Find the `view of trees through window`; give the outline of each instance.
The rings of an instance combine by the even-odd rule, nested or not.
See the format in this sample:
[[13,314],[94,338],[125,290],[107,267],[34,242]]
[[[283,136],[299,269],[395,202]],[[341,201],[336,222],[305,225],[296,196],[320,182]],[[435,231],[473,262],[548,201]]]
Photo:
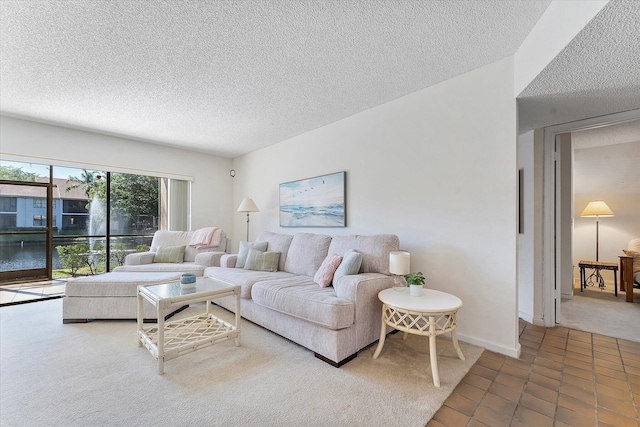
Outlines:
[[[0,275],[7,271],[43,268],[47,261],[43,256],[46,240],[47,215],[51,215],[52,262],[55,278],[66,275],[93,274],[114,268],[123,263],[126,254],[137,251],[147,250],[154,232],[159,228],[161,207],[159,177],[96,170],[27,164],[0,160],[0,245],[3,255],[0,261]],[[52,191],[51,206],[47,203],[46,186],[25,183],[50,183]]]

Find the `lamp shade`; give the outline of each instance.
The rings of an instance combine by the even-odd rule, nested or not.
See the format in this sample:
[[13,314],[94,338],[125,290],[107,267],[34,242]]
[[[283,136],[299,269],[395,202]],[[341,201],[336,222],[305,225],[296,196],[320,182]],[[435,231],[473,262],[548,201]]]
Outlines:
[[389,258],[389,270],[391,274],[398,275],[405,275],[410,273],[410,253],[405,251],[391,251]]
[[604,201],[593,201],[588,203],[588,204],[581,214],[580,217],[611,217],[615,215]]
[[237,212],[259,212],[258,208],[252,199],[248,197],[245,197],[241,203],[237,210]]

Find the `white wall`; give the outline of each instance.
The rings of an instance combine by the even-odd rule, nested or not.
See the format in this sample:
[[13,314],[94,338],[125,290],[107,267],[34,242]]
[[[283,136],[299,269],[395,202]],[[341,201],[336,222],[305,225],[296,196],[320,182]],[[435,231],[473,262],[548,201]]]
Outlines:
[[528,132],[518,137],[518,167],[523,169],[524,177],[523,205],[524,225],[524,232],[518,235],[518,316],[527,322],[537,325],[543,325],[542,294],[542,288],[534,284],[539,283],[542,275],[540,258],[541,250],[541,210],[534,207],[541,206],[542,196],[542,174],[540,165],[543,161],[543,134],[541,130]]
[[102,167],[110,171],[129,172],[133,171],[182,179],[193,178],[191,222],[193,229],[214,225],[223,227],[232,238],[233,224],[233,215],[229,208],[232,198],[233,187],[229,171],[232,161],[228,159],[159,145],[33,122],[4,116],[0,116],[0,157],[36,163],[71,166]]
[[[622,250],[627,248],[629,240],[640,236],[640,175],[638,171],[640,167],[640,141],[627,143],[575,150],[574,157],[574,228],[573,251],[574,276],[578,279],[577,265],[580,260],[595,260],[596,227],[595,218],[583,218],[579,215],[590,201],[604,200],[614,213],[614,217],[600,218],[599,229],[599,261],[619,263],[618,255],[623,255]],[[613,271],[602,271],[603,276],[608,285],[613,286]]]
[[[251,196],[262,211],[251,215],[251,237],[264,230],[293,234],[302,231],[330,234],[360,234],[393,233],[399,235],[402,248],[412,252],[412,271],[424,271],[429,287],[450,292],[460,297],[465,303],[459,314],[459,333],[462,339],[514,356],[519,353],[517,309],[516,270],[516,184],[517,170],[516,147],[516,103],[513,93],[513,58],[508,58],[313,131],[235,159],[234,206],[238,206],[243,197]],[[278,187],[280,183],[334,172],[347,170],[347,228],[323,229],[292,229],[279,227],[278,206]],[[237,213],[235,217],[235,235],[245,233],[245,215]]]

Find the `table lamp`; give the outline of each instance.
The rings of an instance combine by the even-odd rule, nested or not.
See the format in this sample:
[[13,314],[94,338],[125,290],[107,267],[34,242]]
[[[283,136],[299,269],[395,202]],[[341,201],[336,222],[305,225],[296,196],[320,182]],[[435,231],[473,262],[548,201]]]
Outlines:
[[389,270],[391,274],[395,275],[394,282],[396,282],[398,276],[403,276],[410,273],[410,253],[405,251],[391,251],[389,255]]

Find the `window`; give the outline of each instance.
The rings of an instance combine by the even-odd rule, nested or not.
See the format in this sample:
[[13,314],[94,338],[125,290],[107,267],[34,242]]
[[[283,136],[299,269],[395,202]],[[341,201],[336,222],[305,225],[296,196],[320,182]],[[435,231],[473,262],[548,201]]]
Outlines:
[[17,198],[15,197],[0,197],[0,212],[17,212]]
[[0,214],[0,229],[5,230],[9,228],[13,228],[16,227],[17,223],[17,215],[15,214]]
[[63,213],[88,213],[87,205],[87,201],[83,200],[63,200]]
[[33,199],[33,207],[36,208],[46,208],[46,199],[41,199],[37,198],[39,199]]
[[36,227],[42,227],[46,226],[46,216],[44,215],[34,215],[33,218],[33,226]]

